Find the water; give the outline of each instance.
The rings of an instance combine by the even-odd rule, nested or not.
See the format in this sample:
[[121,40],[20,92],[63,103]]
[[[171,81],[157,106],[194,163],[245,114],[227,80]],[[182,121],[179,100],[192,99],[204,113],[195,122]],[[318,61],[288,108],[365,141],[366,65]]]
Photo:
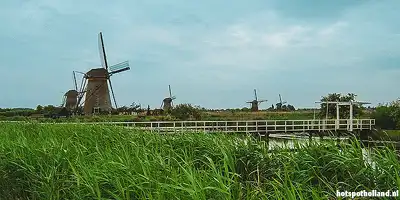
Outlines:
[[[269,150],[273,150],[277,148],[294,149],[295,147],[295,143],[299,144],[300,145],[305,145],[309,142],[309,138],[307,137],[292,137],[292,138],[285,136],[286,137],[282,137],[279,135],[272,135],[269,140]],[[370,165],[374,170],[376,165],[376,164],[372,159],[372,154],[373,148],[366,148],[362,147],[362,153],[363,159],[366,165]],[[325,137],[322,139],[318,137],[314,137],[313,139],[312,137],[312,142],[320,143],[323,142],[332,141],[332,139],[335,144],[337,144],[337,138],[333,138]],[[347,138],[339,138],[340,142],[346,142]]]

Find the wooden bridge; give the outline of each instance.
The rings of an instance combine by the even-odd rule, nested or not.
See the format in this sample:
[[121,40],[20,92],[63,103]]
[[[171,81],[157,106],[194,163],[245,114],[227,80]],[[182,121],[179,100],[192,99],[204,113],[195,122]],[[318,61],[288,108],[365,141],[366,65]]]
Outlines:
[[313,132],[338,131],[347,131],[349,132],[359,130],[372,130],[375,125],[375,119],[355,119],[351,120],[347,119],[340,120],[332,119],[327,120],[269,120],[223,121],[165,121],[143,122],[105,122],[83,123],[67,123],[70,124],[91,124],[114,125],[147,130],[153,132],[180,132],[184,131],[203,132],[216,132],[239,133],[290,133]]

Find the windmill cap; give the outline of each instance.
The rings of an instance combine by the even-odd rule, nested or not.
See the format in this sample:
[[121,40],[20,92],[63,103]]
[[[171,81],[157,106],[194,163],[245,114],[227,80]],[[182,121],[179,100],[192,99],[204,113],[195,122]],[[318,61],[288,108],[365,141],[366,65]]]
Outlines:
[[64,96],[71,97],[73,97],[78,96],[78,92],[75,90],[70,90],[66,92]]
[[168,97],[163,100],[165,102],[171,102],[172,100],[172,98]]
[[103,68],[95,68],[97,69],[92,69],[86,73],[86,76],[90,78],[95,77],[102,78],[106,78],[108,77],[108,73],[107,69]]

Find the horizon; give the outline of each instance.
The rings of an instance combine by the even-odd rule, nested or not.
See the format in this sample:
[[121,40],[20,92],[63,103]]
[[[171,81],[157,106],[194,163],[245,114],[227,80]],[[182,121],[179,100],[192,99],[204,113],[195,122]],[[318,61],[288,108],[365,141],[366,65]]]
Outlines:
[[102,31],[109,66],[128,60],[131,69],[111,77],[118,107],[136,102],[153,108],[159,108],[163,99],[169,95],[167,86],[171,84],[172,94],[177,97],[173,104],[187,103],[209,109],[222,109],[250,107],[246,102],[253,100],[253,89],[257,89],[258,98],[269,100],[259,105],[261,109],[266,109],[280,100],[278,94],[282,94],[282,100],[297,108],[313,109],[316,101],[330,93],[357,94],[356,100],[370,102],[372,107],[394,101],[400,96],[396,91],[400,75],[400,25],[397,21],[400,17],[400,2],[395,0],[379,1],[320,1],[312,3],[271,0],[262,1],[256,0],[246,2],[221,0],[194,2],[175,0],[169,2],[147,1],[121,1],[117,2],[97,1],[64,1],[37,0],[0,2],[0,25],[5,28],[0,34],[0,41],[3,47],[0,51],[0,67],[4,74],[0,80],[0,84],[6,86],[0,99],[0,108],[34,108],[38,105],[61,105],[64,93],[73,87],[73,71],[86,72],[93,68],[101,67],[96,34]]

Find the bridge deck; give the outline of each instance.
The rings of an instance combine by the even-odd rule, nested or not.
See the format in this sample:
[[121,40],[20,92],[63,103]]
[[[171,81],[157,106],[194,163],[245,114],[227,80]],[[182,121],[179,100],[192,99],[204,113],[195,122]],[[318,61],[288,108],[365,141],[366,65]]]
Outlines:
[[375,119],[353,119],[352,121],[348,120],[332,120],[264,120],[242,121],[166,121],[144,122],[105,122],[87,123],[90,124],[107,124],[124,126],[152,131],[163,132],[179,132],[183,131],[210,132],[260,133],[258,132],[270,133],[289,133],[293,132],[324,131],[342,131],[365,130],[371,130],[375,124]]

